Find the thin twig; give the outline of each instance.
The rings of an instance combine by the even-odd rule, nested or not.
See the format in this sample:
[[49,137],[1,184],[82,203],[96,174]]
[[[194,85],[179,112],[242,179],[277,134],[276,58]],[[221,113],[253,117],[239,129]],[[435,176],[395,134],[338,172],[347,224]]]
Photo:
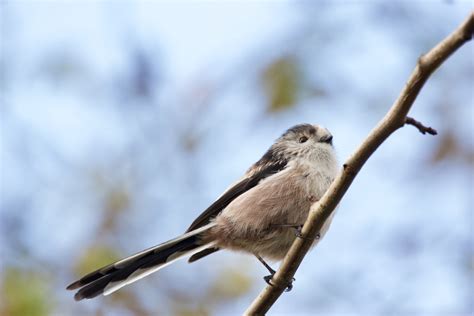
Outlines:
[[264,315],[272,306],[280,296],[291,281],[305,255],[311,247],[312,241],[316,236],[325,222],[339,202],[364,164],[373,153],[394,131],[405,125],[407,114],[423,86],[430,76],[447,58],[472,37],[474,30],[474,13],[471,13],[467,19],[452,33],[427,53],[419,58],[418,63],[401,93],[386,115],[371,132],[363,142],[348,159],[343,168],[319,202],[313,204],[302,230],[302,235],[307,238],[296,238],[278,270],[272,279],[272,285],[267,285],[245,312],[245,315]]
[[427,133],[431,135],[437,135],[437,131],[431,127],[427,127],[425,126],[420,122],[411,117],[406,117],[405,122],[405,124],[411,125],[417,128],[420,132],[420,133],[425,134]]

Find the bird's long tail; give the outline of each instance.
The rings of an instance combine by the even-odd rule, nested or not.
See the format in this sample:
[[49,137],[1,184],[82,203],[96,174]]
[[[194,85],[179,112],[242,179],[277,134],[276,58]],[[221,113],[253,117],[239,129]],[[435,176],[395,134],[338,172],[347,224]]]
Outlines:
[[207,225],[187,233],[176,238],[121,260],[90,273],[69,285],[66,289],[71,290],[79,289],[75,296],[75,300],[89,299],[97,296],[101,294],[107,295],[112,293],[124,286],[140,279],[162,268],[176,260],[184,256],[194,254],[213,244],[211,243],[203,243],[202,238],[203,234],[215,225],[213,222]]

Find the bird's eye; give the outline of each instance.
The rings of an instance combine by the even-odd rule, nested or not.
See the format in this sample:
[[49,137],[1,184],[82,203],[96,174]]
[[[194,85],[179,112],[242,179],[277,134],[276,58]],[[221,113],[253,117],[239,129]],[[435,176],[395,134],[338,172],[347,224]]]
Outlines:
[[299,138],[299,143],[303,143],[307,141],[309,139],[305,136],[303,136]]

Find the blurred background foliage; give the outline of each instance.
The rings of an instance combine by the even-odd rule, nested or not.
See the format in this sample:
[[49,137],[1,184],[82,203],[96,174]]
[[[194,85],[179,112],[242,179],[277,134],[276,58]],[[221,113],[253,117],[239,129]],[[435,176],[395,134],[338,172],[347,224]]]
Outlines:
[[[82,274],[183,232],[196,216],[247,169],[284,130],[295,123],[310,122],[326,125],[335,135],[335,146],[343,162],[394,101],[419,56],[454,29],[473,8],[472,1],[332,2],[325,1],[225,2],[1,1],[0,6],[0,131],[1,135],[0,178],[1,315],[239,315],[263,286],[264,269],[252,257],[222,252],[191,265],[182,262],[105,298],[76,303],[64,287]],[[283,296],[271,311],[275,315],[388,315],[467,315],[472,313],[474,254],[472,227],[473,191],[473,45],[469,42],[433,75],[414,106],[412,116],[439,130],[439,137],[422,136],[410,126],[399,131],[376,152],[348,192],[327,237],[307,258],[297,274],[294,291]]]
[[274,61],[264,70],[262,78],[262,83],[268,103],[268,107],[269,111],[278,111],[286,109],[292,106],[297,102],[297,98],[299,94],[299,89],[301,85],[299,81],[301,77],[299,74],[297,61],[288,56],[284,56]]

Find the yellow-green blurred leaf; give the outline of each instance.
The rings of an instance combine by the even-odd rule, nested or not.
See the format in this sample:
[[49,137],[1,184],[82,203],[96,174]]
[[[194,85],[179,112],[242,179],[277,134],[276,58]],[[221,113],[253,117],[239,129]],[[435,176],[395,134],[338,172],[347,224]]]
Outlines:
[[252,284],[252,281],[250,277],[239,269],[229,268],[220,271],[221,277],[218,277],[216,281],[212,286],[210,290],[210,295],[218,301],[225,299],[232,299],[244,294],[248,292]]
[[181,305],[182,306],[177,306],[174,308],[174,312],[173,314],[177,316],[206,316],[210,314],[209,311],[204,310],[202,307],[198,307],[194,308],[188,307]]
[[300,77],[297,60],[290,56],[286,56],[278,59],[265,68],[262,75],[263,87],[268,99],[268,111],[273,112],[283,110],[292,107],[297,100],[300,88]]
[[15,268],[8,268],[4,270],[3,279],[4,305],[0,311],[2,315],[9,316],[36,316],[49,315],[52,305],[50,300],[51,296],[48,292],[47,285],[48,284],[47,279],[36,273],[29,271],[25,271]]
[[106,199],[106,210],[112,212],[120,212],[129,207],[130,201],[129,193],[127,189],[121,187],[117,187],[112,189],[108,192]]
[[76,267],[77,275],[83,275],[97,269],[116,261],[120,259],[118,252],[106,246],[94,246],[86,250]]

